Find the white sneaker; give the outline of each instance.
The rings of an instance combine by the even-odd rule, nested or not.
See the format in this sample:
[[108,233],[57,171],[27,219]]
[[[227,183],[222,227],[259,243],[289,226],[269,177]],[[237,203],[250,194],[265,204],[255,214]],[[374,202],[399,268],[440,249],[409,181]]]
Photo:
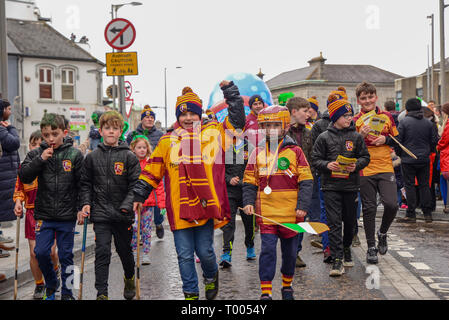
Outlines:
[[143,254],[142,265],[150,265],[150,259],[149,254]]

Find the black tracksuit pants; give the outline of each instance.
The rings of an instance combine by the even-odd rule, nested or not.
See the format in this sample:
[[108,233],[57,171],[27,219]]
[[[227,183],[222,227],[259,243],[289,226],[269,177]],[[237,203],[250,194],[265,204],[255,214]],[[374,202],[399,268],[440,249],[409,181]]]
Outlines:
[[240,197],[236,196],[229,197],[229,201],[231,212],[231,220],[228,224],[221,228],[223,232],[223,252],[232,254],[232,250],[234,239],[235,227],[235,223],[237,211],[240,212],[245,231],[245,245],[247,248],[254,247],[254,239],[255,215],[247,215],[240,210],[238,210],[238,207],[243,207],[243,200],[241,194]]
[[408,164],[402,163],[402,175],[404,182],[407,199],[408,208],[406,212],[406,217],[416,217],[417,197],[415,185],[415,176],[418,182],[419,198],[421,207],[424,215],[431,215],[432,207],[432,197],[429,185],[430,164]]
[[[330,229],[329,234],[330,251],[333,258],[343,259],[343,248],[350,247],[352,243],[357,217],[357,200],[358,196],[356,192],[324,191],[324,200],[328,225]],[[343,222],[344,227],[341,226]],[[342,228],[343,230],[343,237],[342,234]]]
[[114,237],[114,244],[123,266],[125,277],[130,280],[134,275],[135,271],[135,264],[131,244],[133,229],[131,224],[110,222],[112,223],[94,223],[95,239],[95,287],[97,290],[97,296],[104,294],[104,295],[108,295],[109,266],[111,258],[111,247],[112,237]]

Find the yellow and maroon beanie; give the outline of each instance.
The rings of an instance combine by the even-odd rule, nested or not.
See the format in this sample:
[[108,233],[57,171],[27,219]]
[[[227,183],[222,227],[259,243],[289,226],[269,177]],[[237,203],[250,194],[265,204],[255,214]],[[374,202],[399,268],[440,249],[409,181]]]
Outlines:
[[151,116],[155,119],[156,119],[156,115],[149,105],[145,105],[144,108],[141,113],[141,120],[142,120],[147,116]]
[[[332,91],[329,96],[330,97],[331,95],[335,95],[339,98],[337,99],[343,99],[347,101],[348,99],[348,98],[345,87],[341,86],[337,88],[337,90]],[[330,103],[329,99],[328,98],[327,105],[328,107]]]
[[179,116],[183,113],[187,111],[189,111],[199,115],[200,119],[202,116],[202,101],[193,91],[190,87],[185,87],[182,92],[182,96],[177,97],[176,108],[176,118],[179,119]]
[[317,112],[318,112],[319,108],[319,104],[316,96],[312,96],[312,97],[308,99],[308,101],[313,109]]
[[354,115],[354,111],[351,105],[347,100],[340,98],[340,96],[336,94],[331,93],[329,97],[328,98],[328,109],[330,118],[333,123],[334,123],[342,116],[348,112],[350,112]]

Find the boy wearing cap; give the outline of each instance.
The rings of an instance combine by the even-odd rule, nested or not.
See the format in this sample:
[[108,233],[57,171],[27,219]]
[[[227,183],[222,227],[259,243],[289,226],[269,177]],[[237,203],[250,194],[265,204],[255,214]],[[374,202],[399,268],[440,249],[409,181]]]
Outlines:
[[184,88],[182,95],[177,99],[176,108],[177,121],[174,126],[174,130],[162,137],[142,173],[134,189],[134,210],[141,206],[144,201],[164,177],[166,185],[166,202],[167,216],[173,233],[183,287],[182,287],[186,300],[199,300],[198,276],[195,268],[194,252],[200,260],[204,278],[206,299],[210,300],[215,298],[218,292],[218,266],[213,245],[214,229],[222,227],[231,219],[229,202],[226,191],[225,170],[225,150],[232,145],[232,137],[238,129],[242,130],[245,125],[245,116],[243,100],[234,82],[224,81],[219,84],[229,107],[229,115],[222,124],[214,120],[201,121],[202,111],[202,100],[188,87]]
[[[357,206],[356,201],[359,188],[359,171],[366,167],[371,159],[361,135],[356,132],[352,122],[353,114],[353,108],[347,100],[341,99],[336,95],[331,94],[328,100],[330,102],[328,106],[329,113],[332,124],[328,127],[327,131],[319,135],[314,145],[312,156],[313,167],[321,173],[321,188],[323,192],[328,225],[330,229],[329,234],[330,247],[333,263],[329,276],[341,276],[344,272],[344,266],[352,268],[353,264],[350,247],[352,243],[354,228],[356,222]],[[340,156],[357,160],[346,167],[343,174],[338,174],[341,170],[339,164],[336,160]],[[342,223],[344,223],[343,238],[342,235]]]
[[[272,222],[273,220],[279,223],[296,223],[303,220],[309,210],[313,184],[313,179],[308,162],[301,148],[286,134],[290,123],[290,113],[286,107],[278,106],[272,106],[266,108],[258,114],[259,126],[266,131],[266,139],[252,152],[245,171],[243,189],[243,196],[244,212],[249,215],[256,213],[261,235],[261,249],[259,261],[259,274],[262,292],[261,300],[272,300],[272,283],[276,270],[276,250],[278,238],[280,239],[282,254],[282,299],[287,300],[294,300],[292,285],[298,245],[298,234]],[[259,216],[267,218],[263,219]]]
[[306,127],[310,130],[311,130],[317,120],[319,120],[321,116],[319,110],[319,104],[316,96],[313,96],[307,100],[310,104],[310,107],[308,111],[308,119],[306,125]]
[[[361,107],[360,113],[355,116],[353,120],[356,126],[356,130],[364,137],[371,159],[369,165],[361,171],[360,186],[360,194],[362,202],[363,212],[363,221],[367,243],[367,262],[371,264],[378,264],[377,252],[383,255],[388,251],[387,238],[387,232],[395,218],[398,209],[396,183],[393,165],[391,157],[391,147],[396,146],[393,140],[390,136],[396,137],[398,133],[394,120],[389,112],[382,111],[376,104],[378,99],[376,87],[372,84],[364,82],[356,86],[356,94],[358,103]],[[375,116],[385,122],[382,132],[376,137],[370,134],[371,130],[370,126],[365,123],[365,115],[370,112],[373,112]],[[380,195],[384,208],[381,225],[377,233],[378,241],[378,245],[376,249],[375,230],[375,221],[377,209],[377,192]]]

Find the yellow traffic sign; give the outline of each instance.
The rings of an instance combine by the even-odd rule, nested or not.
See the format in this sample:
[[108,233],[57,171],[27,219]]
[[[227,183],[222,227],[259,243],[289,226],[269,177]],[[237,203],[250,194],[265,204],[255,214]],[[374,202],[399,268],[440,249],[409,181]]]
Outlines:
[[117,52],[115,53],[106,53],[107,76],[123,76],[138,75],[138,69],[137,52]]

